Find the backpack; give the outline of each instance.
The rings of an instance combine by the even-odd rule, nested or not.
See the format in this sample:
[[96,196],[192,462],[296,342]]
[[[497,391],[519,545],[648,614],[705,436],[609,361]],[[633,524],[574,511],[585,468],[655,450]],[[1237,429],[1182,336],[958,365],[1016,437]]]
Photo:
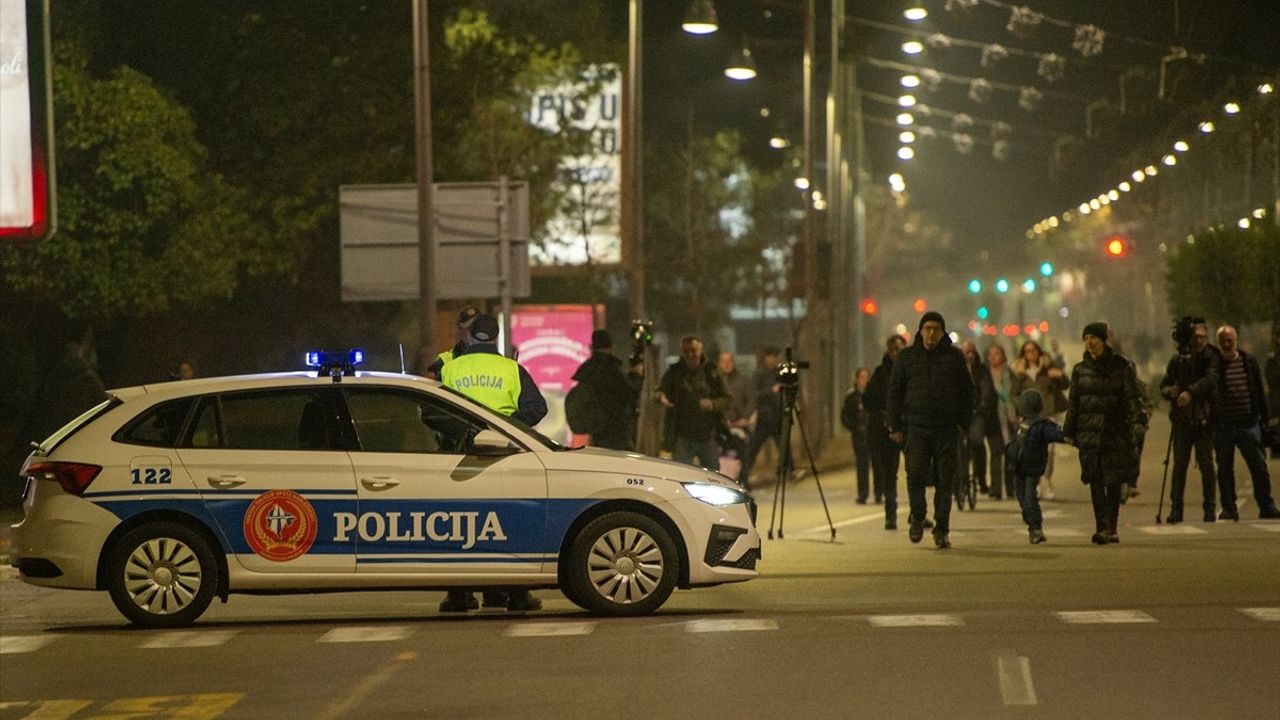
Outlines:
[[598,409],[596,403],[592,402],[591,393],[584,387],[584,383],[580,382],[573,386],[565,397],[564,405],[566,418],[570,428],[576,434],[592,434],[597,426],[597,419]]
[[1030,426],[1024,429],[1020,426],[1016,434],[1005,447],[1004,458],[1006,477],[1011,478],[1018,477],[1022,458]]

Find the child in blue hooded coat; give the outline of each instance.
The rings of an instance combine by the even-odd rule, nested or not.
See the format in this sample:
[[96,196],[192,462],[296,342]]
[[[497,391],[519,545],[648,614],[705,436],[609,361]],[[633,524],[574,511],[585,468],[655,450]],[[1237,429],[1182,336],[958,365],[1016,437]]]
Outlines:
[[1042,417],[1044,399],[1037,389],[1027,389],[1018,397],[1017,407],[1021,422],[1016,435],[1010,442],[1005,454],[1005,467],[1008,477],[1013,477],[1015,493],[1021,509],[1022,517],[1028,527],[1030,543],[1037,544],[1045,542],[1046,538],[1042,530],[1042,516],[1037,491],[1039,480],[1046,470],[1050,442],[1065,442],[1062,428],[1050,418]]

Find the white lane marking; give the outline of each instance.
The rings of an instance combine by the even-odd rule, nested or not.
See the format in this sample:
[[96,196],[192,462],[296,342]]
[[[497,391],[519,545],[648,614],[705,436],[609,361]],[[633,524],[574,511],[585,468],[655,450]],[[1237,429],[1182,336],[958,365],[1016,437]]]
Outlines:
[[775,620],[769,619],[700,619],[691,621],[685,624],[686,632],[695,633],[749,631],[778,630],[778,624]]
[[1138,623],[1156,623],[1156,619],[1144,612],[1136,610],[1114,610],[1110,611],[1078,611],[1056,612],[1055,615],[1064,622],[1071,624],[1115,624]]
[[1280,607],[1260,607],[1258,608],[1239,608],[1240,612],[1259,621],[1270,622],[1280,622]]
[[505,634],[509,637],[539,637],[589,635],[593,632],[597,624],[596,622],[540,622],[524,624],[514,624],[508,628]]
[[1276,533],[1280,533],[1280,523],[1253,523],[1251,526],[1258,530]]
[[221,646],[237,634],[237,630],[209,631],[198,630],[194,631],[172,631],[160,633],[140,646],[144,648],[151,649],[166,648],[187,648]]
[[1004,706],[1035,706],[1038,702],[1031,675],[1029,658],[1010,654],[1003,654],[997,657],[997,669],[1001,694]]
[[868,623],[874,627],[936,627],[957,626],[964,625],[963,621],[959,616],[944,614],[918,614],[916,615],[872,615],[867,617]]
[[371,626],[367,627],[356,627],[336,628],[327,632],[319,638],[317,642],[341,643],[346,642],[382,642],[402,640],[409,637],[413,631],[411,627],[405,626]]
[[55,636],[47,635],[38,635],[36,636],[0,636],[0,654],[12,654],[32,652],[55,640]]
[[840,528],[846,526],[868,522],[878,519],[884,520],[886,514],[882,511],[874,513],[855,517],[836,522],[831,526],[825,524],[811,528],[799,531],[802,534],[807,534],[824,532],[829,534],[831,527]]
[[1152,535],[1190,535],[1207,534],[1206,530],[1186,524],[1179,524],[1167,525],[1140,526],[1136,529]]

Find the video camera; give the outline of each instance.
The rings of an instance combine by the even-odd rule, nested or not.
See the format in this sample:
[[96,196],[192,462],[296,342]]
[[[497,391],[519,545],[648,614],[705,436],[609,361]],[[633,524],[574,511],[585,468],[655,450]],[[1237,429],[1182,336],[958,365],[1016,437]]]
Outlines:
[[775,376],[781,391],[782,406],[785,412],[789,411],[794,405],[798,393],[800,370],[810,368],[810,363],[806,361],[797,361],[793,359],[792,348],[786,347],[784,354],[784,360],[775,367]]
[[1191,352],[1191,345],[1195,337],[1195,326],[1205,324],[1205,318],[1193,316],[1183,316],[1175,320],[1172,334],[1172,338],[1176,344],[1180,356],[1189,356]]
[[652,320],[634,319],[631,324],[632,351],[629,359],[632,366],[643,363],[646,349],[652,345],[654,324]]

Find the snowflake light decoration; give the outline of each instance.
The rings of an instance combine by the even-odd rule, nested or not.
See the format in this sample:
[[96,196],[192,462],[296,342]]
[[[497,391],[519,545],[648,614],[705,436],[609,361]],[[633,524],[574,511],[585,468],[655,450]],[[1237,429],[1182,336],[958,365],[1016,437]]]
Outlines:
[[944,6],[945,11],[953,13],[966,12],[979,5],[979,0],[947,0]]
[[949,49],[952,45],[952,39],[947,35],[940,33],[935,33],[926,37],[925,42],[931,47],[939,49]]
[[937,70],[931,69],[924,69],[919,73],[925,89],[930,92],[936,91],[942,81],[942,76]]
[[1010,17],[1006,27],[1009,32],[1018,37],[1025,39],[1030,37],[1037,30],[1043,19],[1043,15],[1026,6],[1016,6],[1011,9]]
[[992,85],[986,80],[981,78],[977,78],[970,81],[968,93],[968,97],[973,101],[980,104],[985,102],[989,97],[992,90]]
[[957,152],[961,154],[970,154],[974,145],[974,140],[972,136],[966,133],[952,133],[952,140]]
[[1080,53],[1082,57],[1087,58],[1102,53],[1106,32],[1093,25],[1080,25],[1075,28],[1075,37],[1072,47]]
[[1058,55],[1053,53],[1049,53],[1041,56],[1037,72],[1039,76],[1050,82],[1054,82],[1062,78],[1065,74],[1065,59]]
[[972,127],[974,123],[973,118],[967,114],[963,113],[955,115],[952,119],[952,128],[953,132],[962,132]]
[[995,159],[1003,161],[1007,159],[1009,143],[1004,140],[1000,140],[993,143],[992,151],[992,155]]
[[1009,52],[1004,46],[997,44],[989,44],[983,48],[980,62],[983,67],[990,67],[1009,56]]
[[1043,98],[1043,94],[1034,87],[1022,87],[1020,93],[1018,103],[1020,107],[1029,112],[1036,109]]

